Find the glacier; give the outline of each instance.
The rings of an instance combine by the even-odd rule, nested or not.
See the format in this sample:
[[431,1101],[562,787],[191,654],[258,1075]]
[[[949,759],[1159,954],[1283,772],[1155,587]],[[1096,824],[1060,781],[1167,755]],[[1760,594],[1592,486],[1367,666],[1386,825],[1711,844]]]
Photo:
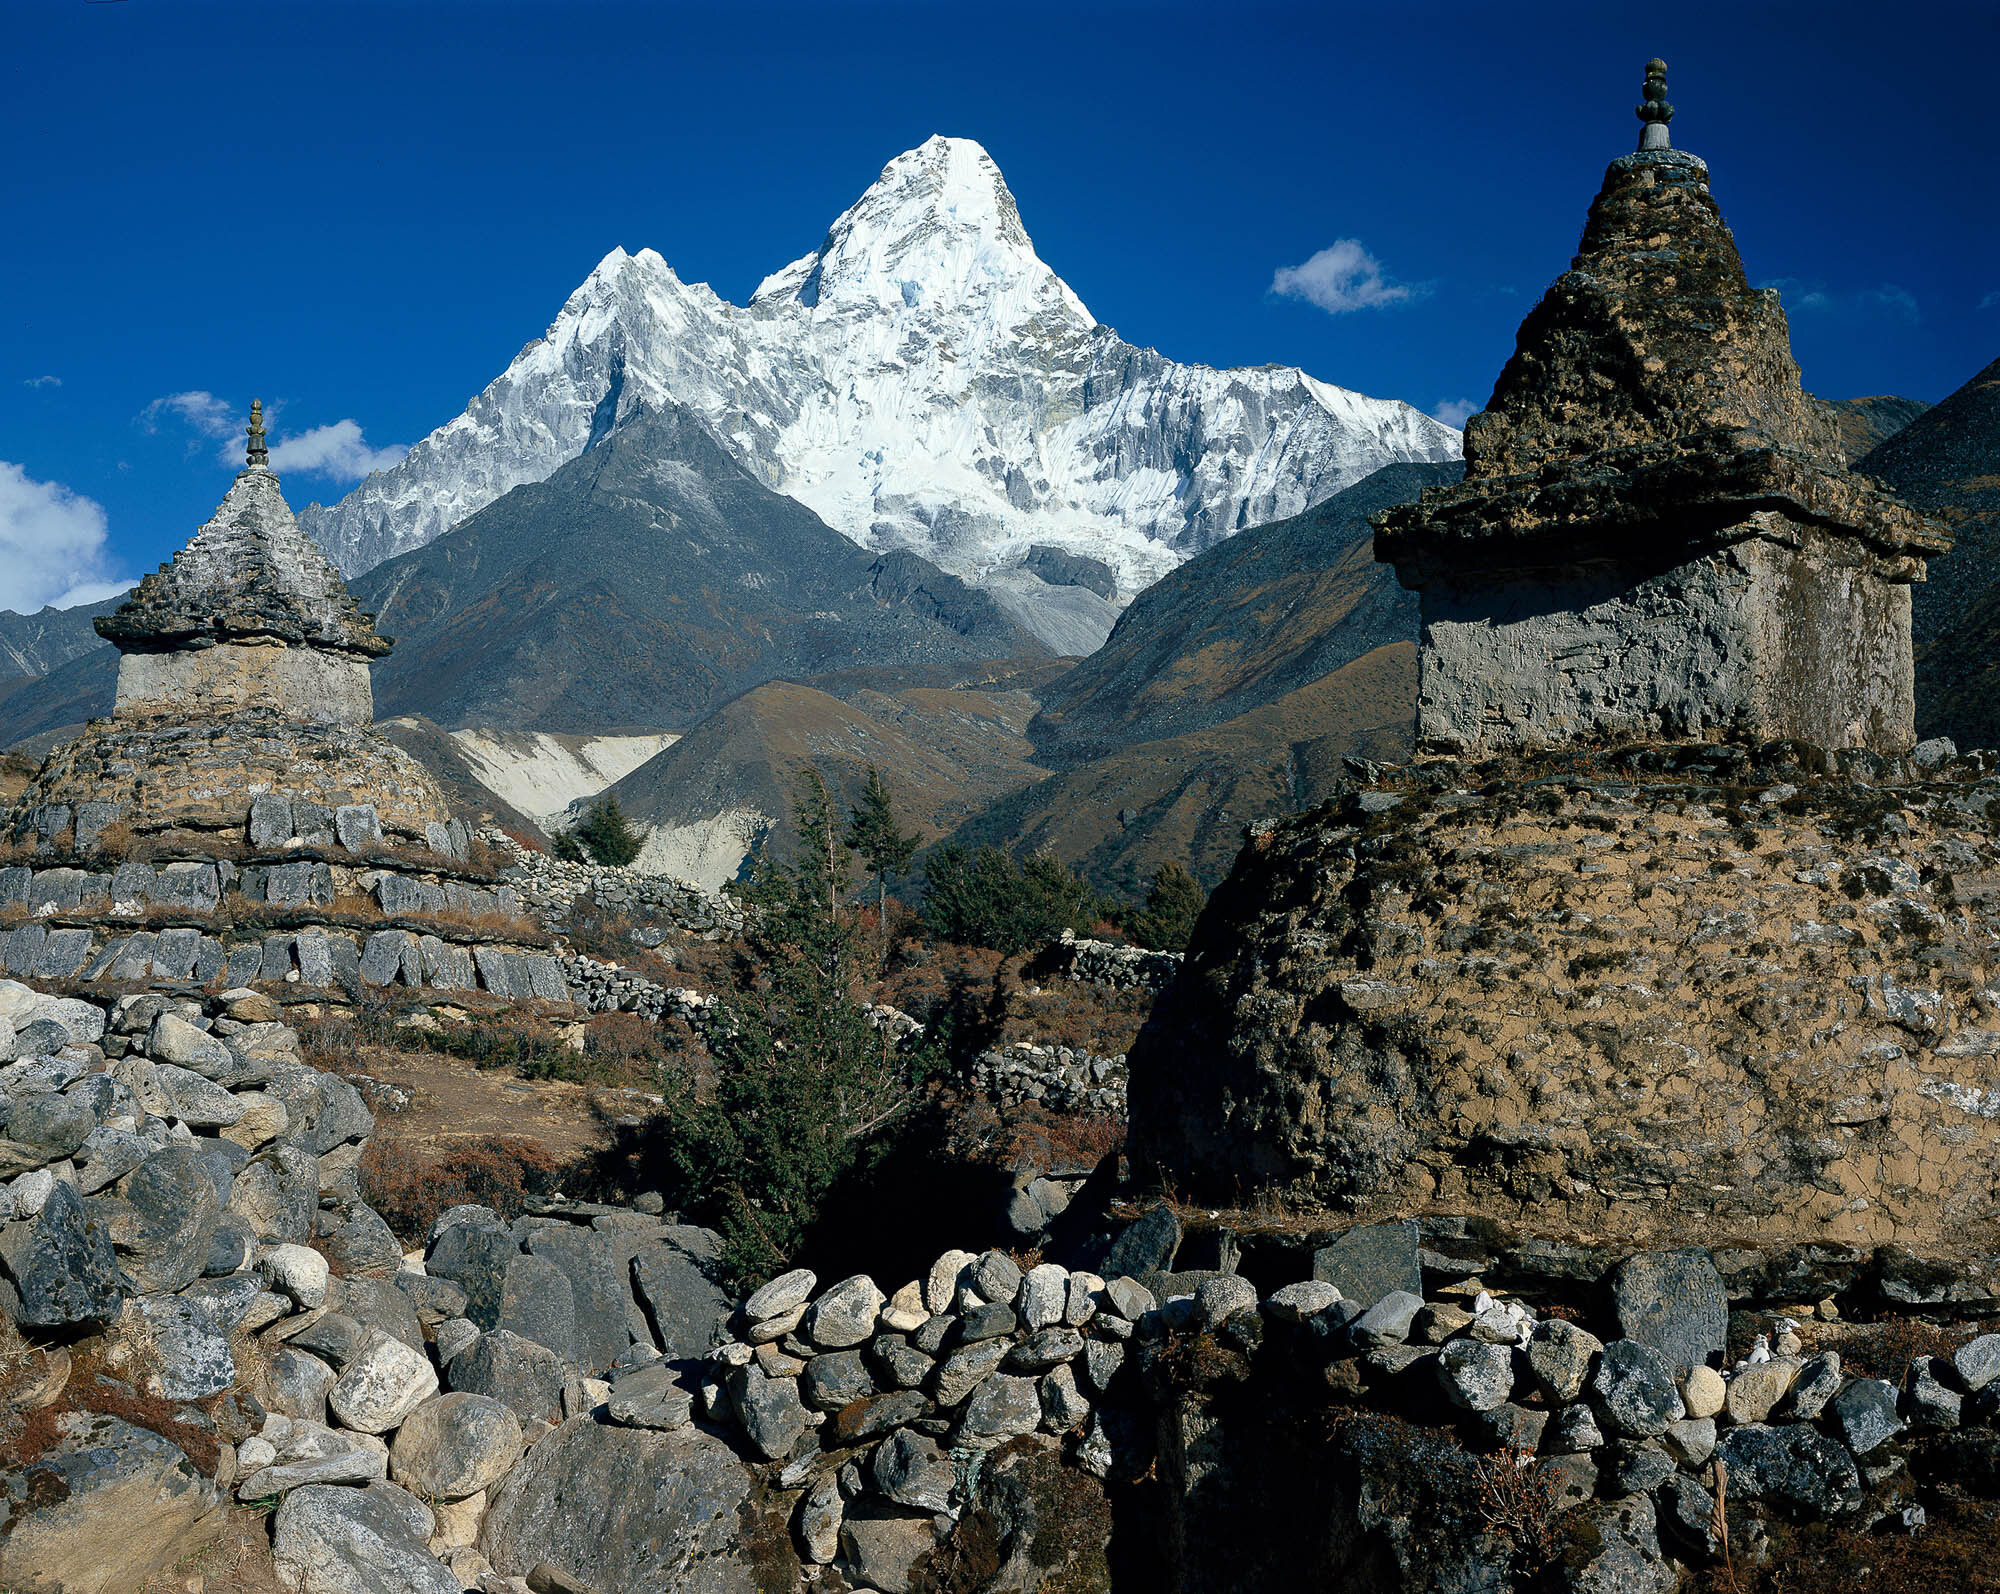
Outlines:
[[[866,548],[908,548],[989,591],[1027,627],[1064,653],[1089,650],[1132,596],[1184,560],[1239,530],[1301,512],[1390,462],[1457,459],[1461,434],[1403,402],[1366,397],[1280,365],[1228,370],[1177,363],[1100,325],[1073,291],[1037,255],[999,168],[976,141],[936,136],[893,160],[815,249],[766,278],[743,307],[678,277],[658,252],[611,250],[547,328],[461,413],[331,507],[309,505],[299,520],[349,576],[430,541],[516,486],[542,480],[635,414],[667,400],[691,408],[754,474]],[[1022,565],[1038,544],[1101,561],[1116,575],[1115,595],[1049,585]]]

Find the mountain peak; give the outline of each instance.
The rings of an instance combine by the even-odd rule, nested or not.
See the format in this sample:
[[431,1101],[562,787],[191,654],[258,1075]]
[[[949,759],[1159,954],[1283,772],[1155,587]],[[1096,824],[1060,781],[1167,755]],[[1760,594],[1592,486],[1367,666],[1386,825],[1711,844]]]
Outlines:
[[992,156],[975,140],[936,135],[891,160],[861,197],[835,220],[819,248],[763,280],[751,304],[771,306],[791,300],[811,310],[822,306],[911,309],[942,308],[996,296],[1056,301],[1086,326],[1096,325],[1079,299],[1036,254],[1013,196]]

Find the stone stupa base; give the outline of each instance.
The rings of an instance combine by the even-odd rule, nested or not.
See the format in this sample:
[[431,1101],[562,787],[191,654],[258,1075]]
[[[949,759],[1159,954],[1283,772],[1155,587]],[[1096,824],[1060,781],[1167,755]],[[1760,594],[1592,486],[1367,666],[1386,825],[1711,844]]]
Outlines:
[[[17,807],[16,842],[71,827],[77,849],[92,847],[112,825],[145,837],[246,836],[253,801],[275,795],[295,807],[334,811],[355,804],[371,804],[387,841],[422,846],[451,817],[444,798],[427,772],[406,753],[367,728],[286,721],[273,714],[251,714],[205,724],[95,720],[78,738],[53,752]],[[70,811],[67,825],[53,822],[62,808]]]

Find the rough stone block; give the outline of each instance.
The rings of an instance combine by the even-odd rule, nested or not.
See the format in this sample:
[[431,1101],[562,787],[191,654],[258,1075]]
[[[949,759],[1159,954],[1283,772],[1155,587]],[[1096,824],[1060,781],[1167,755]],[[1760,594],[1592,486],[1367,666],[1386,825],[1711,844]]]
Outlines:
[[516,995],[507,954],[496,948],[480,946],[473,949],[472,954],[481,986],[494,995],[508,997]]
[[335,810],[335,829],[341,846],[349,852],[365,852],[379,847],[382,842],[382,830],[377,812],[372,804],[348,804]]
[[90,959],[94,945],[94,933],[86,929],[60,929],[50,932],[36,958],[31,972],[34,977],[48,979],[67,979],[75,977]]
[[1366,1309],[1393,1292],[1402,1291],[1422,1297],[1418,1225],[1413,1222],[1361,1226],[1349,1230],[1329,1245],[1314,1251],[1313,1279],[1339,1288],[1342,1297]]
[[407,951],[412,938],[404,931],[386,930],[373,933],[367,939],[361,956],[360,977],[364,984],[378,987],[393,984],[403,975]]
[[113,802],[90,801],[77,804],[75,819],[75,845],[80,850],[87,850],[93,847],[103,832],[117,822],[122,812],[121,804]]
[[152,959],[152,974],[157,978],[178,981],[188,981],[192,976],[200,932],[190,928],[177,928],[160,932],[155,943]]
[[257,850],[280,850],[292,839],[294,822],[291,800],[283,795],[266,794],[253,798],[248,815],[247,832],[249,844]]
[[333,809],[317,803],[300,800],[293,803],[293,832],[303,845],[316,849],[330,849],[336,842],[335,815]]
[[262,949],[258,943],[242,943],[227,949],[222,974],[223,983],[230,988],[247,985],[262,977]]
[[300,983],[318,989],[332,988],[334,984],[335,966],[328,936],[323,930],[309,929],[299,933],[294,939],[294,949],[300,973]]
[[48,933],[45,927],[40,925],[23,925],[0,937],[0,964],[10,974],[20,976],[32,975],[36,962],[40,955]]

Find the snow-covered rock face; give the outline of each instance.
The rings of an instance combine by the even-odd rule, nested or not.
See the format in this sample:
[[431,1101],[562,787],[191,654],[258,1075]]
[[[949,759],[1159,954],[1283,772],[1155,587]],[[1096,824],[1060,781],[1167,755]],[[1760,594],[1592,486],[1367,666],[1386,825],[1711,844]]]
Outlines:
[[[519,484],[541,480],[640,408],[667,398],[694,409],[757,475],[866,547],[910,547],[964,578],[987,584],[1037,630],[1061,631],[1065,647],[1176,563],[1240,529],[1299,512],[1389,462],[1456,459],[1460,435],[1401,402],[1370,399],[1279,366],[1226,371],[1177,364],[1098,325],[1076,295],[1037,256],[998,168],[976,142],[935,137],[895,160],[813,251],[764,280],[746,308],[726,303],[704,284],[684,284],[656,252],[613,250],[569,300],[551,327],[457,417],[330,509],[312,505],[300,519],[348,574],[425,543]],[[1117,601],[1044,585],[1018,565],[1035,543],[1102,559],[1118,573]]]

